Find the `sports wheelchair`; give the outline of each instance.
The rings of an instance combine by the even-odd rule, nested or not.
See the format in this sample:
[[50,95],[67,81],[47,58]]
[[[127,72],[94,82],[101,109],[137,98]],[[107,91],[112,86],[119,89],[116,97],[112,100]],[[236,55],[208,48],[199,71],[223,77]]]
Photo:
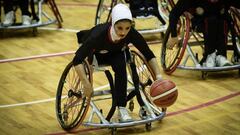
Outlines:
[[[39,27],[49,25],[57,22],[58,28],[62,28],[62,24],[63,20],[61,15],[55,2],[55,0],[30,0],[30,6],[32,17],[32,24],[27,26],[23,25],[20,23],[16,23],[10,26],[6,27],[0,25],[0,30],[13,29],[20,29],[33,28],[33,35],[36,35],[37,33],[37,27]],[[44,4],[46,3],[52,12],[53,13],[49,14],[45,11],[44,12],[43,4]],[[1,13],[2,1],[0,0],[0,16],[1,18]],[[15,7],[14,10],[17,10],[17,7]],[[2,21],[0,17],[0,22]],[[38,8],[37,9],[37,10],[34,9]]]
[[168,18],[169,10],[169,4],[167,0],[147,0],[145,1],[150,1],[142,7],[135,7],[140,5],[134,5],[135,1],[131,2],[128,1],[130,0],[99,0],[99,1],[96,13],[95,21],[95,25],[102,23],[111,21],[110,17],[112,9],[117,3],[120,3],[129,4],[130,9],[134,18],[134,24],[135,28],[140,32],[138,33],[145,34],[162,33],[166,31],[167,27]]
[[[199,55],[199,53],[203,53],[198,51],[204,49],[203,34],[196,29],[193,28],[192,22],[190,18],[190,13],[186,12],[181,16],[179,21],[177,31],[178,29],[178,37],[180,37],[180,41],[178,45],[177,45],[172,49],[168,49],[167,46],[168,39],[170,35],[170,28],[167,29],[162,45],[161,56],[161,61],[162,67],[165,73],[169,75],[173,73],[176,69],[194,70],[201,71],[202,75],[201,74],[202,79],[206,79],[208,72],[220,71],[235,70],[239,70],[239,75],[240,73],[240,64],[238,63],[235,64],[231,66],[218,67],[214,67],[210,68],[204,66],[202,60],[199,59],[204,58]],[[239,59],[240,57],[240,32],[239,28],[240,14],[239,10],[238,10],[234,8],[230,8],[229,13],[231,16],[232,21],[229,32],[227,50],[233,50],[232,58]],[[185,50],[187,50],[187,54],[185,55],[184,56]],[[172,0],[172,6],[174,6],[174,2]],[[200,45],[200,50],[199,48]]]
[[[83,88],[82,83],[77,74],[73,66],[72,61],[68,64],[63,72],[58,85],[56,97],[56,114],[58,121],[63,129],[70,132],[77,128],[79,125],[96,127],[103,128],[110,128],[112,134],[116,134],[116,129],[119,128],[139,125],[141,124],[145,124],[146,130],[151,130],[151,122],[163,119],[166,113],[167,108],[162,108],[155,105],[152,101],[150,95],[150,86],[156,78],[149,65],[141,53],[133,49],[129,49],[124,50],[126,57],[128,72],[128,86],[127,90],[128,94],[127,98],[130,110],[132,115],[134,115],[134,97],[138,99],[141,98],[147,107],[147,111],[146,113],[150,116],[146,119],[141,119],[139,116],[135,115],[134,120],[130,122],[122,123],[118,120],[114,114],[116,107],[114,99],[110,96],[116,96],[112,90],[114,87],[113,77],[112,76],[108,65],[98,65],[97,60],[95,56],[86,58],[83,63],[85,70],[87,76],[93,87],[97,86],[96,81],[94,84],[94,76],[98,73],[105,73],[109,84],[108,89],[102,89],[94,88],[93,94],[91,98],[86,98],[83,94]],[[112,100],[112,105],[107,114],[103,110],[98,107],[97,102],[103,100]],[[95,81],[104,80],[104,76],[95,80]],[[108,107],[108,104],[104,104],[104,108]],[[102,72],[95,72],[97,71],[104,71]]]

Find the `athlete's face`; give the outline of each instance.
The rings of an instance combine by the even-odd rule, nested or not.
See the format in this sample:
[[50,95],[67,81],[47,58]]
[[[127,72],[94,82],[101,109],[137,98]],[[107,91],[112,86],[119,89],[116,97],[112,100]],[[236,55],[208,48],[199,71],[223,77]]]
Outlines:
[[130,30],[131,26],[131,22],[128,20],[122,20],[124,21],[120,21],[116,23],[115,22],[114,28],[116,33],[120,38],[121,39],[125,38],[128,33]]

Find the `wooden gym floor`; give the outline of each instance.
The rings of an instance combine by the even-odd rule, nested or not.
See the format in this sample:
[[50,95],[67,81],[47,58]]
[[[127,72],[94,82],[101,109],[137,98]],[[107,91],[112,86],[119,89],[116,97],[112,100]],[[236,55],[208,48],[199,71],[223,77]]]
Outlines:
[[[55,98],[57,86],[60,76],[64,68],[71,60],[75,51],[78,47],[76,37],[76,31],[89,28],[93,26],[98,0],[55,0],[64,19],[63,26],[64,30],[53,30],[58,27],[54,25],[39,28],[37,36],[33,36],[30,29],[13,31],[8,30],[1,33],[0,42],[0,125],[0,135],[24,135],[29,134],[33,135],[48,134],[68,134],[59,126],[55,113]],[[120,135],[126,134],[137,135],[141,134],[164,135],[238,135],[240,131],[240,80],[237,69],[233,71],[215,72],[210,73],[206,80],[201,80],[201,72],[197,71],[186,71],[178,69],[171,76],[165,75],[161,68],[161,72],[165,79],[170,79],[176,83],[179,91],[179,95],[176,103],[172,106],[168,108],[167,116],[161,121],[152,123],[152,130],[147,132],[144,125],[119,129],[116,133]],[[110,130],[93,128],[80,127],[75,134],[88,135],[98,135],[111,134]],[[160,57],[161,43],[157,42],[149,45],[157,57],[160,66]],[[149,42],[160,41],[159,35],[149,35],[145,37]],[[99,86],[106,85],[107,81],[95,80]],[[44,8],[48,11],[48,6]],[[110,106],[110,100],[107,100]],[[105,101],[98,101],[103,103]]]

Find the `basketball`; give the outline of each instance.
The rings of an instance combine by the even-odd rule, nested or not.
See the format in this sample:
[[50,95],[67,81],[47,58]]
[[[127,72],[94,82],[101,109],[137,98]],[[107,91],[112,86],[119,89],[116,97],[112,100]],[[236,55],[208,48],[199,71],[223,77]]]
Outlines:
[[153,82],[150,88],[150,95],[154,104],[159,107],[165,108],[170,106],[174,104],[176,100],[178,95],[178,91],[176,86],[175,83],[170,80],[158,80],[154,82]]

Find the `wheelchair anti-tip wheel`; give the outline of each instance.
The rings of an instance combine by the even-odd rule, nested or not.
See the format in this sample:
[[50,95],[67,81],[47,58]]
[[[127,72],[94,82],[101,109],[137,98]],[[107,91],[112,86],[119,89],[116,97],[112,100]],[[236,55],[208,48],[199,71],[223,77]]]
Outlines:
[[170,34],[170,28],[169,26],[166,32],[163,42],[161,52],[161,62],[163,69],[165,73],[170,75],[171,74],[175,71],[177,67],[180,63],[186,49],[187,44],[188,42],[190,31],[190,20],[187,16],[185,19],[181,19],[181,23],[180,21],[177,29],[178,33],[179,34],[181,35],[177,36],[181,38],[178,44],[173,47],[172,49],[168,49],[167,46],[168,41]]
[[[84,119],[89,107],[90,103],[90,99],[87,98],[83,96],[83,87],[81,82],[75,70],[72,62],[71,61],[66,67],[60,79],[58,86],[56,98],[56,112],[57,118],[61,126],[64,130],[69,131],[79,126]],[[91,71],[89,65],[85,60],[83,63],[86,74],[92,85],[92,80]]]

